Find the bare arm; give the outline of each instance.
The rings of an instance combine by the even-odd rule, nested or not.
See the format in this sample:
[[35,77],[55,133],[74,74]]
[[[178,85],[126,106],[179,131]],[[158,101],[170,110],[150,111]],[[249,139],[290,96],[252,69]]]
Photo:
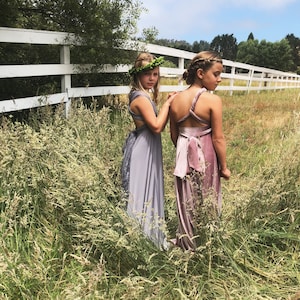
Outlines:
[[157,117],[154,112],[151,104],[147,98],[143,96],[140,96],[135,99],[132,103],[133,106],[132,109],[142,115],[144,121],[153,133],[157,133],[157,134],[163,131],[167,122],[169,114],[169,107],[175,96],[175,94],[169,94],[167,99],[160,109],[160,110]]
[[177,143],[177,141],[179,133],[178,127],[176,122],[174,118],[174,116],[171,112],[170,115],[170,133],[171,139],[175,147],[176,147]]
[[230,175],[230,171],[227,167],[226,158],[226,143],[222,127],[222,103],[221,99],[217,96],[215,96],[213,100],[212,99],[213,103],[211,109],[211,118],[212,136],[212,140],[218,159],[220,166],[220,175],[226,179],[229,179]]

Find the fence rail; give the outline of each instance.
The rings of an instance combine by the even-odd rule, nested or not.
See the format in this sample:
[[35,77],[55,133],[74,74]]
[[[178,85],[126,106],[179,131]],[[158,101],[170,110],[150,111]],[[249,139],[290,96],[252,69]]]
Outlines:
[[[27,109],[47,105],[65,103],[67,115],[70,107],[71,99],[76,98],[96,96],[125,94],[129,92],[129,86],[72,87],[72,75],[78,74],[79,70],[78,65],[70,64],[70,46],[78,43],[74,35],[69,33],[11,28],[0,27],[0,43],[36,44],[37,45],[60,45],[60,64],[16,65],[0,65],[0,78],[15,78],[56,75],[61,77],[61,93],[49,95],[42,95],[31,97],[4,100],[0,101],[0,113]],[[250,65],[231,61],[223,59],[224,71],[222,77],[226,84],[218,85],[218,90],[229,91],[230,95],[235,91],[243,91],[247,92],[254,91],[285,89],[300,87],[300,75]],[[154,54],[177,58],[178,63],[176,68],[167,68],[161,67],[161,75],[167,77],[180,77],[184,71],[185,61],[193,58],[195,53],[152,44],[147,44],[139,42],[133,42],[138,46]],[[108,65],[104,65],[100,72],[128,72],[130,65],[120,65],[116,66]],[[186,87],[182,82],[177,85],[162,85],[160,91],[167,92],[182,90]],[[129,50],[133,49],[130,41],[125,49]]]

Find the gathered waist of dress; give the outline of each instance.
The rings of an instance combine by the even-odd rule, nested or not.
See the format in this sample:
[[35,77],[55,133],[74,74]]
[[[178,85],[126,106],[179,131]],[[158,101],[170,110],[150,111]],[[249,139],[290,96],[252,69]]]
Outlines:
[[179,127],[179,135],[188,138],[192,136],[195,137],[200,137],[208,134],[212,131],[211,127],[207,126],[203,126],[205,127]]
[[138,134],[142,132],[144,130],[148,128],[146,124],[142,125],[138,127],[135,128],[135,130],[132,130],[137,134]]

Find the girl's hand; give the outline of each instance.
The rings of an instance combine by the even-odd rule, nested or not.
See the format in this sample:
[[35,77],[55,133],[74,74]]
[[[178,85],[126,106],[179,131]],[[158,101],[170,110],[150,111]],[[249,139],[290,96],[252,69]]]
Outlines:
[[230,170],[226,168],[227,169],[221,170],[220,171],[220,176],[224,178],[225,180],[229,180],[229,179],[231,175],[231,174]]
[[169,93],[167,98],[169,98],[174,95],[178,94],[178,92],[171,92],[173,93]]
[[171,92],[173,93],[169,93],[167,97],[167,101],[169,104],[170,106],[175,97],[178,93],[179,92]]

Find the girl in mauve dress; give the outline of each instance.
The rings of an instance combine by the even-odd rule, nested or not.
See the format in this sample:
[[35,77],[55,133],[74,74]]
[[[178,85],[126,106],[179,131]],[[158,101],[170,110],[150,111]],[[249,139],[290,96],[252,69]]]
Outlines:
[[230,176],[230,171],[227,167],[226,160],[226,144],[222,128],[222,102],[220,97],[210,92],[215,90],[218,85],[221,81],[221,74],[223,69],[222,60],[216,53],[209,51],[204,51],[197,54],[192,60],[189,67],[182,76],[188,85],[188,88],[177,95],[171,105],[170,110],[170,122],[171,138],[176,148],[175,182],[177,209],[179,224],[175,244],[185,250],[189,250],[194,251],[197,247],[196,237],[197,223],[201,217],[201,207],[205,201],[209,200],[216,211],[216,216],[221,214],[221,200],[222,202],[220,176],[228,180]]

